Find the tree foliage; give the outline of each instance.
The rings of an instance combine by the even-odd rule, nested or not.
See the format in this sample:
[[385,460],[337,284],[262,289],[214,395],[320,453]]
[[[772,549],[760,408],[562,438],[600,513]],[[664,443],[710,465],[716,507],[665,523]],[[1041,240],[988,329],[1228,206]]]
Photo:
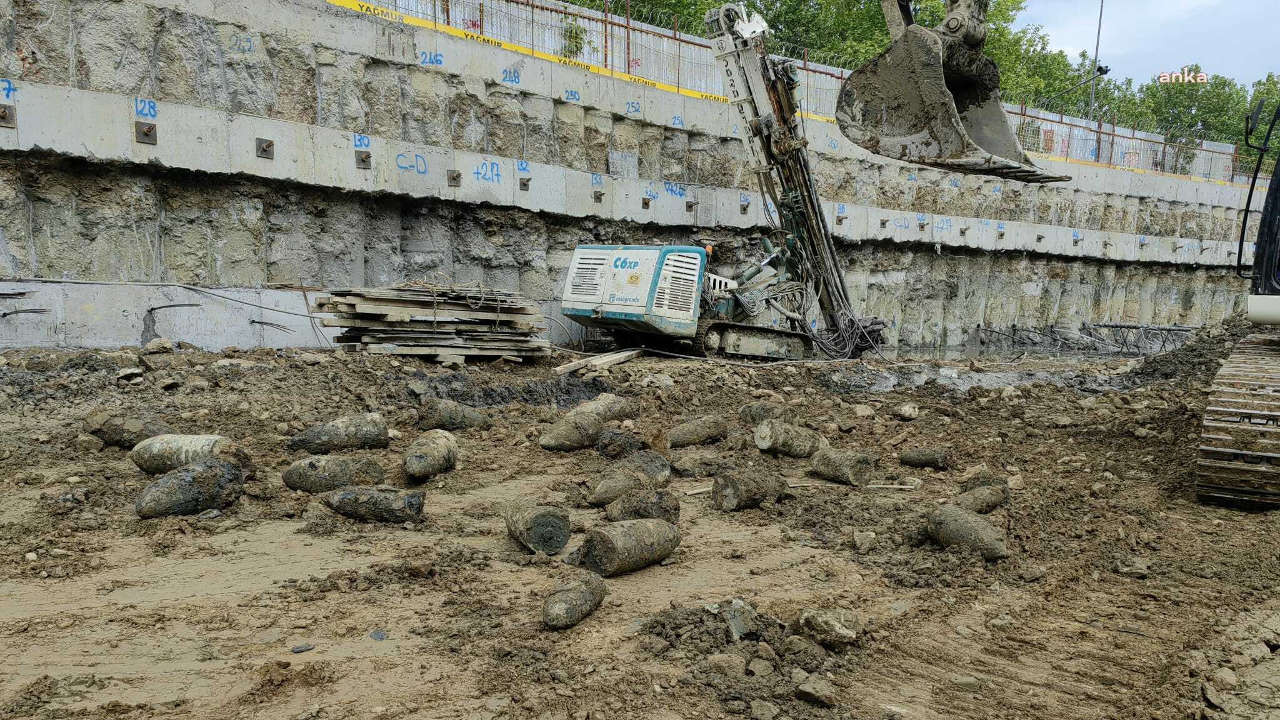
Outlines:
[[[1217,140],[1243,145],[1244,118],[1258,98],[1268,99],[1267,121],[1280,99],[1280,75],[1272,74],[1250,86],[1220,75],[1210,75],[1208,83],[1141,83],[1104,76],[1087,83],[1094,73],[1090,57],[1085,52],[1074,58],[1052,48],[1047,30],[1037,25],[1013,28],[1028,0],[991,0],[986,51],[1001,70],[1001,95],[1006,101],[1165,135],[1175,141]],[[890,41],[879,0],[745,0],[748,9],[764,16],[772,28],[780,53],[799,53],[808,47],[810,61],[857,69],[888,47]],[[633,14],[665,24],[679,18],[680,28],[701,33],[704,13],[724,0],[631,0]],[[945,0],[912,0],[917,23],[935,27],[945,18]],[[1091,84],[1096,92],[1091,115],[1089,99]]]

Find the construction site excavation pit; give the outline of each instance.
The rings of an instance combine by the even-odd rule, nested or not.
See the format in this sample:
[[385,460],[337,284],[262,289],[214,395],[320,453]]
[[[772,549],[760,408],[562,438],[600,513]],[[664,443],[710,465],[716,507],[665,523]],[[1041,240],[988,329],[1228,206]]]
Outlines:
[[696,9],[704,27],[646,25],[627,1],[596,9],[518,0],[125,0],[0,0],[0,703],[0,719],[82,720],[1268,720],[1280,709],[1280,514],[1256,505],[1279,500],[1280,343],[1244,318],[1280,318],[1280,283],[1263,288],[1280,256],[1280,192],[1247,183],[1253,160],[1238,144],[1187,140],[1000,101],[1000,75],[982,43],[1010,35],[985,0],[951,0],[938,28],[917,23],[909,3],[886,3],[885,35],[839,41],[881,55],[844,68],[778,41],[796,36],[737,5]]
[[[1279,568],[1273,554],[1253,552],[1278,531],[1275,515],[1196,503],[1190,470],[1208,378],[1241,332],[1238,324],[1197,333],[1182,349],[1161,356],[1063,361],[1030,357],[988,369],[981,359],[755,366],[643,357],[587,375],[550,373],[550,365],[470,365],[458,372],[412,358],[305,350],[203,351],[188,349],[93,351],[19,350],[0,353],[0,475],[3,479],[0,646],[10,661],[0,673],[0,712],[6,717],[403,717],[407,718],[978,717],[1245,717],[1270,687]],[[140,519],[134,500],[154,482],[120,444],[155,432],[221,436],[252,459],[253,476],[234,479],[234,498],[187,514]],[[609,520],[590,494],[605,479],[634,482],[632,512],[661,512],[643,530],[628,568],[594,586],[574,557]],[[758,450],[751,433],[761,416],[818,436],[829,451],[862,455],[858,471],[831,482],[815,473],[816,461]],[[349,458],[327,472],[350,472],[365,509],[348,516],[344,499],[285,486],[284,472],[307,457]],[[570,542],[552,556],[532,551],[509,533],[508,512],[538,505],[565,513]],[[958,517],[1000,540],[1002,557],[933,530],[939,509],[968,504],[976,489],[986,502]],[[431,433],[447,433],[457,451],[450,468],[423,479],[406,475],[405,455]],[[586,405],[597,408],[596,441],[576,450],[546,450],[538,440]],[[372,413],[379,431],[316,456],[312,428]],[[764,482],[778,488],[757,504],[727,512],[715,506],[712,484]],[[665,437],[677,424],[724,423],[699,443],[671,449]],[[885,388],[859,386],[848,377],[908,372],[929,378]],[[434,430],[447,400],[475,409],[470,422]],[[922,450],[946,459],[942,467],[905,464]],[[555,628],[543,623],[544,601],[558,598]]]

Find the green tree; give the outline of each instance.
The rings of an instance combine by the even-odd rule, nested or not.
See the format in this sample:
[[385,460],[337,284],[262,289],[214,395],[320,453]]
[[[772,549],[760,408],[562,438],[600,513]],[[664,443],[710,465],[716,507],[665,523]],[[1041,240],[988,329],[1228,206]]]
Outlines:
[[[1280,74],[1271,74],[1249,87],[1217,74],[1206,83],[1140,83],[1103,76],[1089,83],[1096,70],[1086,52],[1073,58],[1053,48],[1047,31],[1040,25],[1013,28],[1029,0],[992,0],[988,15],[989,31],[985,50],[1001,70],[1001,95],[1005,101],[1081,117],[1088,115],[1091,84],[1095,88],[1094,119],[1147,131],[1168,131],[1170,141],[1190,143],[1208,139],[1243,144],[1243,123],[1252,97],[1269,99],[1271,109],[1280,101]],[[758,12],[771,24],[777,52],[798,55],[807,47],[810,61],[857,69],[889,47],[890,39],[879,0],[744,0],[749,11]],[[680,30],[701,34],[706,11],[720,5],[724,0],[631,0],[633,16],[668,26],[678,18]],[[945,17],[946,0],[912,0],[917,23],[936,27]],[[603,0],[588,0],[591,7],[603,6]],[[621,4],[613,0],[613,12],[622,12]]]

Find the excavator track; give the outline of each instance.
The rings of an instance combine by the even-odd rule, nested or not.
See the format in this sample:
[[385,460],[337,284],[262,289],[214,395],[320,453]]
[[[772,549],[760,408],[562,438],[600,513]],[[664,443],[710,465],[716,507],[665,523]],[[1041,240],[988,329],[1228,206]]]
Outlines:
[[1242,339],[1223,364],[1214,380],[1204,414],[1197,466],[1197,493],[1201,499],[1274,506],[1280,506],[1280,334],[1255,334]]
[[764,360],[792,360],[805,359],[813,356],[813,342],[802,333],[774,328],[704,318],[699,324],[693,343],[695,350],[707,357],[735,357]]

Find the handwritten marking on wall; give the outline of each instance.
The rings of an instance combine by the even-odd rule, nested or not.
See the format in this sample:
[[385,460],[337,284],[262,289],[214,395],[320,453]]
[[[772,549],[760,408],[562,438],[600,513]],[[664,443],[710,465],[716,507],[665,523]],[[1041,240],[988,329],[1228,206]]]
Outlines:
[[500,162],[495,161],[482,161],[475,169],[472,173],[476,180],[481,182],[498,184],[502,183]]
[[413,172],[419,175],[427,175],[429,167],[427,159],[422,154],[417,154],[399,153],[396,158],[396,165],[398,169],[408,172]]
[[232,35],[229,39],[228,46],[231,51],[244,54],[253,53],[255,46],[253,35],[248,34],[238,33]]
[[134,103],[134,108],[135,116],[139,118],[150,119],[158,119],[158,106],[156,101],[149,99],[139,98],[135,98]]

